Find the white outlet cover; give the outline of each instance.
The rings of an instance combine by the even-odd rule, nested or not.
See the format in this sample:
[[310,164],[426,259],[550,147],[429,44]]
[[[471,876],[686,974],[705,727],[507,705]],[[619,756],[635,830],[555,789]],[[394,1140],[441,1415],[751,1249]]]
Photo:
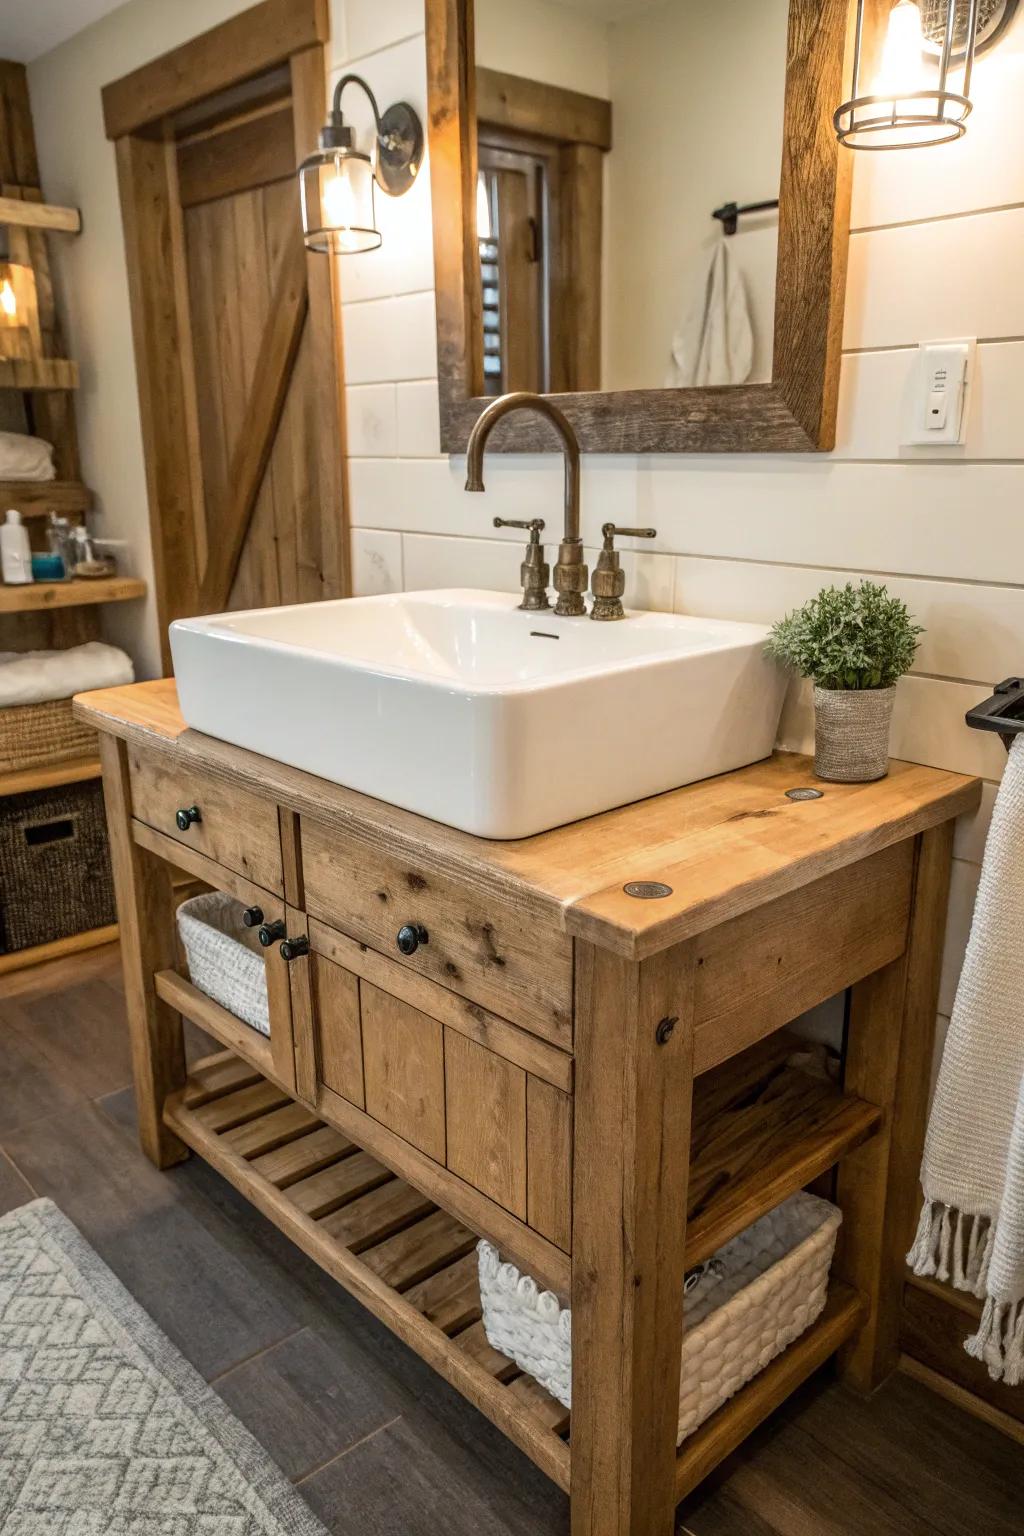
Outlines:
[[977,343],[973,337],[944,341],[928,341],[920,344],[908,377],[902,442],[904,446],[942,448],[962,446],[965,441],[971,386],[975,371]]

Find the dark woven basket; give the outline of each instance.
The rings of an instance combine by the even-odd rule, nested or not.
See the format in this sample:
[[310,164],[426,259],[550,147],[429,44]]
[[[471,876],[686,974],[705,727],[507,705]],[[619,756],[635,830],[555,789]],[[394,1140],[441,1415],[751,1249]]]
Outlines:
[[101,784],[96,780],[0,799],[0,954],[13,952],[115,923],[115,903]]

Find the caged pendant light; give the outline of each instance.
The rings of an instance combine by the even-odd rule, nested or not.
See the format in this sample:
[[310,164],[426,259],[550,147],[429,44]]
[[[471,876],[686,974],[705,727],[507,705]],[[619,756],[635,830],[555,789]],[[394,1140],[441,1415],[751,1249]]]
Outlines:
[[[339,254],[358,254],[379,248],[383,239],[377,226],[374,199],[375,184],[391,196],[399,196],[411,187],[423,161],[423,130],[417,113],[405,102],[396,103],[381,114],[370,86],[357,75],[344,75],[336,85],[329,119],[319,133],[319,149],[300,164],[298,173],[304,241],[309,250]],[[342,92],[350,83],[361,87],[370,102],[375,122],[374,157],[355,148],[353,131],[344,121],[340,106]]]
[[[881,59],[874,79],[864,79],[865,25],[865,0],[858,0],[852,97],[834,112],[834,126],[840,142],[854,149],[889,150],[936,145],[962,137],[972,106],[970,91],[982,9],[988,17],[1014,7],[994,6],[989,0],[945,0],[943,5],[926,3],[928,27],[916,0],[897,0],[891,9]],[[960,90],[951,89],[951,73],[962,66]]]

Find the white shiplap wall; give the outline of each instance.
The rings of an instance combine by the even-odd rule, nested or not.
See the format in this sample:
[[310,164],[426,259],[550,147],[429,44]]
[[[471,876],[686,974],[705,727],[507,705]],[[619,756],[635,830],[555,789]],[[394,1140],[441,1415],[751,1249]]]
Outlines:
[[[1024,665],[1024,14],[999,48],[979,63],[970,133],[957,146],[857,160],[837,451],[826,457],[587,457],[583,485],[585,535],[592,544],[605,518],[656,525],[660,535],[652,550],[630,554],[631,601],[638,606],[769,621],[828,582],[864,574],[882,575],[928,627],[913,675],[900,684],[893,753],[988,779],[983,813],[959,828],[940,1009],[948,1019],[973,909],[985,832],[1005,754],[997,739],[966,730],[962,714],[999,679]],[[562,461],[551,456],[490,462],[487,501],[464,495],[462,463],[439,457],[429,187],[427,175],[401,203],[380,199],[385,251],[343,265],[351,512],[356,587],[361,593],[467,584],[514,589],[519,557],[519,537],[499,538],[489,526],[493,514],[558,516]],[[335,0],[335,66],[357,64],[386,102],[405,96],[425,115],[426,89],[422,13],[419,1]],[[979,339],[966,446],[943,451],[900,448],[904,392],[917,341],[952,337]],[[784,744],[808,749],[811,718],[805,690],[793,687],[783,724]]]

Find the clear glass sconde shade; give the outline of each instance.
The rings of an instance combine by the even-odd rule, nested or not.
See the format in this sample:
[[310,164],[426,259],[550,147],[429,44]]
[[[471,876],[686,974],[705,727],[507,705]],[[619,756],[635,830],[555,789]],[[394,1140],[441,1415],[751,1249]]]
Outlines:
[[299,170],[301,212],[305,244],[311,250],[341,254],[355,254],[374,250],[382,244],[382,237],[376,225],[374,198],[374,168],[368,156],[350,148],[322,150],[304,161]]
[[[864,0],[858,0],[857,31],[853,98],[838,109],[834,119],[839,140],[850,148],[884,150],[931,146],[955,140],[964,134],[972,105],[968,95],[978,8],[969,0],[947,0],[948,34],[939,58],[929,53],[920,6],[913,0],[896,0],[891,9],[875,71],[864,68]],[[950,89],[951,50],[959,12],[970,15],[971,26],[960,93]]]

